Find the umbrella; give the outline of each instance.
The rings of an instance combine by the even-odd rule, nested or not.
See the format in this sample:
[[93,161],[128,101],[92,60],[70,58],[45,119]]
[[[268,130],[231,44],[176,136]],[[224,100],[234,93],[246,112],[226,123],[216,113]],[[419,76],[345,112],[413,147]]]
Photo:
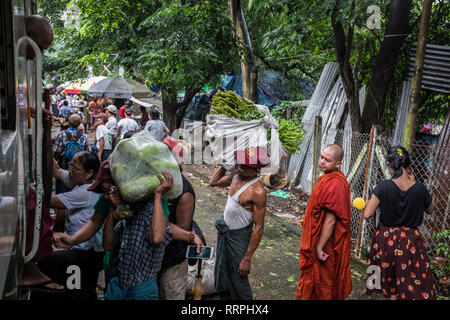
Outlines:
[[86,93],[91,97],[96,97],[100,98],[105,96],[111,98],[128,99],[132,97],[138,98],[149,98],[153,96],[153,92],[148,88],[144,85],[134,80],[121,77],[111,77],[103,80],[99,82],[89,89]]
[[99,77],[90,77],[86,79],[73,82],[68,86],[64,90],[66,94],[79,94],[83,93],[87,91],[93,86],[97,83],[106,78],[107,77],[101,76],[97,76]]

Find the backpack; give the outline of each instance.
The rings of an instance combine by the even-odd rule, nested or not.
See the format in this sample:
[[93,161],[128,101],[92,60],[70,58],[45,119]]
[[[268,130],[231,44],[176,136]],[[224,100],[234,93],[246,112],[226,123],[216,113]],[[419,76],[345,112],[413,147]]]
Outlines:
[[84,151],[84,148],[80,140],[84,133],[79,131],[76,135],[72,135],[67,129],[65,133],[68,139],[68,140],[65,144],[65,149],[63,159],[63,164],[61,168],[66,169],[69,167],[69,164],[75,155],[79,152]]

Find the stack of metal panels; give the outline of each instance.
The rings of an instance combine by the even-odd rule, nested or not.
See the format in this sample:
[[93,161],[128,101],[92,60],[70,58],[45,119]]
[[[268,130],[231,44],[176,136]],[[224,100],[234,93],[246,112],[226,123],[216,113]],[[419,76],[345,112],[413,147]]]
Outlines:
[[317,115],[319,115],[327,97],[336,80],[337,75],[339,68],[338,63],[330,62],[325,65],[314,92],[310,100],[304,115],[302,119],[303,127],[305,131],[305,137],[300,145],[300,150],[291,156],[289,165],[288,176],[289,180],[297,181],[297,177],[302,170],[306,159],[305,159],[309,151],[312,137],[314,130],[314,120]]
[[[314,120],[316,116],[322,116],[322,137],[321,144],[322,148],[327,145],[335,143],[338,132],[339,123],[346,112],[346,105],[347,99],[341,78],[337,77],[338,71],[338,63],[328,63],[323,70],[321,77],[302,120],[303,125],[306,132],[305,137],[300,146],[301,150],[294,154],[291,158],[289,165],[288,176],[291,181],[294,180],[296,187],[301,189],[308,194],[311,192],[311,184],[313,164],[313,146]],[[343,171],[346,174],[349,168],[349,163],[351,152],[351,135],[345,134],[342,144],[345,151],[344,154],[349,154],[348,159],[344,158],[343,162],[344,166]],[[364,106],[365,86],[359,91],[360,105],[360,110]],[[345,132],[351,132],[351,126],[350,117],[347,113],[345,128]]]

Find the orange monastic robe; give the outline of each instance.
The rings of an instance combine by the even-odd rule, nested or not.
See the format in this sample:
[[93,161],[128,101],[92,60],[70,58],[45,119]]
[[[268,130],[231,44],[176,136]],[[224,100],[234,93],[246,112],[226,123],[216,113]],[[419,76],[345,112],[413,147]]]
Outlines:
[[[304,218],[299,259],[299,263],[301,272],[296,295],[296,300],[336,300],[345,299],[352,290],[350,267],[350,224],[351,214],[349,185],[343,173],[337,171],[324,174],[318,179],[307,205]],[[325,262],[319,261],[316,257],[316,248],[322,229],[327,210],[335,214],[337,218],[333,233],[323,250],[329,256]]]

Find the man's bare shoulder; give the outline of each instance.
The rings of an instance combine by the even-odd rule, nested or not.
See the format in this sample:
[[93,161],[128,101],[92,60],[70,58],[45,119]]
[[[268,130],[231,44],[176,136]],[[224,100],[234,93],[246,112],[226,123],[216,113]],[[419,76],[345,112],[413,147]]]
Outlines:
[[264,200],[267,196],[266,190],[265,190],[264,186],[261,181],[257,181],[252,187],[252,191],[253,195],[254,196],[258,198],[264,198]]

